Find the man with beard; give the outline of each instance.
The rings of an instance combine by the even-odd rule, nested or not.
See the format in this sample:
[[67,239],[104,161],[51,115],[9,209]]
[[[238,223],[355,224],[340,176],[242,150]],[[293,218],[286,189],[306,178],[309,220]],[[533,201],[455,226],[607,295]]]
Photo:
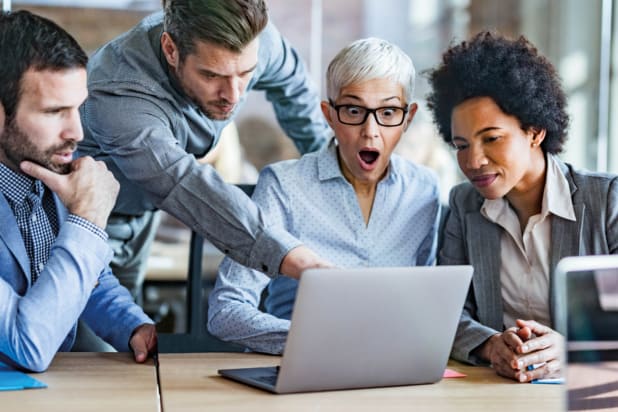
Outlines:
[[69,351],[74,344],[78,318],[119,351],[133,350],[136,362],[143,362],[156,345],[156,335],[153,323],[132,300],[127,290],[121,286],[108,267],[112,255],[104,228],[118,192],[118,184],[103,162],[97,162],[88,156],[73,161],[73,153],[83,136],[78,109],[87,96],[86,77],[87,56],[73,38],[53,22],[25,11],[0,14],[0,131],[0,312],[0,360],[12,366],[34,371],[45,371],[57,351]]
[[222,129],[229,124],[245,102],[248,90],[263,90],[272,104],[281,126],[291,137],[301,153],[314,151],[326,144],[330,131],[320,112],[319,98],[297,53],[269,21],[264,0],[169,0],[164,3],[165,11],[148,17],[131,30],[99,49],[89,63],[89,97],[81,111],[85,137],[78,151],[104,161],[120,183],[120,193],[107,227],[115,254],[112,267],[122,283],[138,298],[145,273],[145,263],[158,222],[156,210],[163,209],[209,240],[223,252],[238,262],[273,276],[280,273],[296,277],[306,268],[325,264],[314,253],[285,231],[266,222],[258,208],[239,189],[224,183],[211,166],[196,161],[216,145]]

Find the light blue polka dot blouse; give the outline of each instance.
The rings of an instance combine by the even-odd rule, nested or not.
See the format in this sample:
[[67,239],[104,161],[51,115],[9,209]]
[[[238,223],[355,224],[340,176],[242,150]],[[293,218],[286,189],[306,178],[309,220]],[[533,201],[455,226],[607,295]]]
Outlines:
[[[366,226],[354,189],[343,176],[338,164],[336,144],[332,143],[318,152],[307,154],[298,160],[284,161],[269,166],[261,172],[253,197],[262,210],[266,221],[274,225],[280,225],[325,259],[340,267],[433,265],[435,261],[437,234],[440,207],[437,179],[433,172],[393,154],[387,175],[378,185],[370,218]],[[238,343],[254,351],[277,354],[282,353],[287,335],[298,281],[281,275],[273,279],[226,258],[220,266],[216,285],[209,298],[208,330],[223,340]],[[260,302],[265,287],[268,292],[262,308]]]

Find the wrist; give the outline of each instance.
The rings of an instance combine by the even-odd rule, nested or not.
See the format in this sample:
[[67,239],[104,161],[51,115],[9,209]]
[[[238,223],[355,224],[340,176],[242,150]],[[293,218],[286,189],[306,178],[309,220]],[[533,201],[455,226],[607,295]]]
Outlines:
[[490,337],[475,350],[477,356],[485,361],[491,363],[492,355],[496,341],[501,339],[501,333],[496,333]]

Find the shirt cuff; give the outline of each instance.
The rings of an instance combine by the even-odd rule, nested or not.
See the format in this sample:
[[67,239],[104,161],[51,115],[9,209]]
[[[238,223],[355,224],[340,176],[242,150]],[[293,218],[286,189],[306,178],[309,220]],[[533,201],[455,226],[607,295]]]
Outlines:
[[67,218],[67,222],[70,222],[79,226],[87,230],[101,238],[103,241],[107,242],[108,238],[108,234],[103,229],[89,221],[79,216],[73,214],[69,214]]
[[277,228],[269,228],[257,236],[254,246],[251,251],[250,260],[253,264],[251,266],[271,277],[277,276],[280,272],[280,267],[284,257],[293,249],[303,244],[301,242],[285,230]]

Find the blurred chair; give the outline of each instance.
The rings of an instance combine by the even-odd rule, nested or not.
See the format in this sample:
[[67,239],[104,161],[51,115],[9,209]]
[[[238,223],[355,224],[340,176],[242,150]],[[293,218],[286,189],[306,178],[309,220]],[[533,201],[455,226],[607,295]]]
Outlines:
[[[224,342],[209,334],[206,328],[206,318],[205,313],[206,303],[202,273],[202,259],[204,238],[193,231],[191,235],[187,287],[187,333],[159,333],[159,352],[166,353],[195,352],[241,352],[245,349],[239,345]],[[249,196],[253,193],[255,185],[243,184],[237,186]]]

